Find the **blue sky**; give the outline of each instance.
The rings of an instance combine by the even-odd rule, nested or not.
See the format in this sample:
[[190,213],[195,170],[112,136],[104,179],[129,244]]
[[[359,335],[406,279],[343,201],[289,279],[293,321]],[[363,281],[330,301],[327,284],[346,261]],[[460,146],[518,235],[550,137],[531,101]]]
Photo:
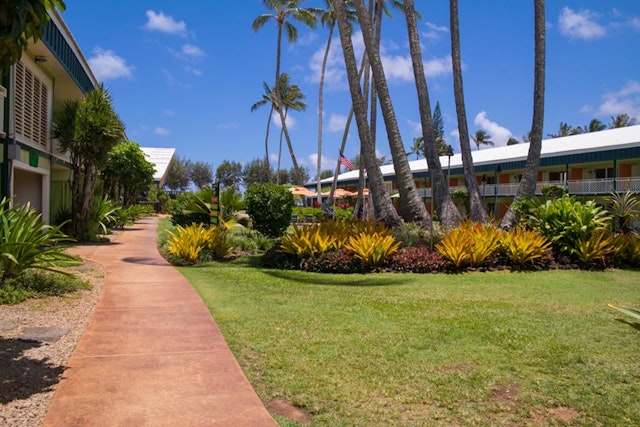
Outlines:
[[[260,0],[192,0],[181,2],[162,0],[68,0],[63,17],[99,80],[108,87],[130,139],[148,147],[176,147],[178,156],[211,163],[214,169],[225,159],[245,163],[263,156],[268,107],[251,112],[250,106],[263,96],[263,81],[272,87],[275,75],[276,27],[272,20],[256,33],[250,27],[256,17],[268,11]],[[607,123],[614,114],[625,113],[640,120],[640,0],[547,0],[547,69],[544,135],[556,132],[561,121],[577,127],[597,118]],[[464,89],[470,132],[483,128],[499,147],[511,136],[521,139],[531,127],[533,82],[533,2],[522,0],[459,0]],[[297,44],[284,43],[281,71],[291,74],[291,82],[300,86],[308,106],[307,112],[290,114],[289,128],[297,159],[314,177],[317,154],[318,75],[329,30],[320,26],[311,31],[297,23],[300,32]],[[422,16],[419,26],[432,108],[438,100],[443,112],[446,142],[459,152],[451,67],[448,0],[416,0],[416,7]],[[392,10],[393,18],[383,22],[381,51],[395,111],[405,146],[410,147],[414,138],[420,135],[419,117],[403,14]],[[323,169],[334,169],[350,99],[337,32],[334,38],[324,96]],[[354,121],[344,154],[352,159],[358,152],[358,136]],[[277,159],[279,125],[276,120],[269,146],[272,160]],[[383,126],[378,132],[378,154],[390,156]],[[281,164],[288,168],[292,164],[284,145]],[[307,0],[303,5],[320,7],[324,2]],[[355,46],[363,46],[359,34],[354,32]]]

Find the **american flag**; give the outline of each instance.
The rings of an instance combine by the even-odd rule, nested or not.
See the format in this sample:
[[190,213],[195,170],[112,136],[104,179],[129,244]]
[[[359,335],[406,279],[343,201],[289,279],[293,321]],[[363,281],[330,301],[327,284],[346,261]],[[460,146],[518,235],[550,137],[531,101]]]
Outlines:
[[343,165],[350,171],[354,169],[354,164],[347,158],[342,154],[344,153],[340,153],[338,161]]

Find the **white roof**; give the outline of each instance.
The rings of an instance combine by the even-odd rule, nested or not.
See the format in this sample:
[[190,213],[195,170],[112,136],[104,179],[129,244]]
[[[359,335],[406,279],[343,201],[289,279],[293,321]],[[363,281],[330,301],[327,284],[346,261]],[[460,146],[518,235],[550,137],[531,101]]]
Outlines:
[[[575,154],[594,152],[640,146],[640,125],[600,131],[550,139],[542,140],[541,158],[545,158]],[[513,145],[472,151],[472,155],[474,166],[493,164],[500,162],[524,161],[527,157],[530,143],[521,143]],[[420,159],[409,162],[412,173],[428,171],[426,160]],[[338,181],[358,180],[359,170],[354,170],[339,175]],[[462,168],[462,155],[458,153],[450,157],[450,168]],[[395,175],[393,164],[380,166],[383,176],[391,176]],[[440,156],[440,162],[443,168],[447,167],[449,160],[447,156]],[[321,181],[323,183],[331,183],[334,178],[328,178]]]
[[176,148],[140,147],[149,162],[153,164],[155,168],[154,181],[159,182],[162,187],[162,185],[167,172],[169,164],[175,152]]

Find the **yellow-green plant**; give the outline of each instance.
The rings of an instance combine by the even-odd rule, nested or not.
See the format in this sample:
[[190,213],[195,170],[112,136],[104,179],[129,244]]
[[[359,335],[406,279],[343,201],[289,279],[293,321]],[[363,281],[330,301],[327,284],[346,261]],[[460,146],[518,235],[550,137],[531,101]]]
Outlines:
[[485,262],[487,258],[496,252],[499,248],[500,242],[504,232],[492,225],[488,224],[473,223],[472,221],[464,221],[457,228],[450,231],[443,238],[440,243],[436,245],[436,249],[444,258],[448,260],[457,268],[468,266],[478,266]]
[[288,234],[283,237],[279,248],[283,252],[294,254],[301,258],[305,258],[317,254],[323,253],[336,248],[337,240],[335,236],[329,233],[322,226],[308,226],[298,227],[294,225],[294,229],[293,233]]
[[374,233],[361,232],[356,235],[349,238],[345,248],[354,253],[354,256],[360,259],[366,264],[375,267],[379,266],[385,259],[399,249],[400,243],[396,241],[394,237],[388,234],[374,232]]
[[614,257],[618,262],[627,263],[634,265],[640,264],[640,236],[634,233],[630,233],[626,234],[618,234],[613,237],[613,253]]
[[[221,227],[206,227],[202,224],[194,224],[185,227],[178,225],[175,232],[167,231],[170,236],[166,243],[166,247],[167,253],[186,263],[193,264],[197,264],[203,259],[217,259],[226,256],[232,248],[232,244],[227,239],[227,230]],[[202,253],[205,251],[206,255]]]
[[604,263],[605,257],[614,250],[614,238],[608,230],[596,230],[590,237],[585,236],[581,238],[576,242],[576,246],[572,250],[572,252],[581,263],[585,265],[589,265],[597,261]]
[[546,254],[550,253],[551,249],[551,242],[546,238],[535,231],[522,228],[517,228],[511,232],[504,234],[501,243],[501,247],[505,255],[512,264],[522,267],[526,265],[533,265],[535,261],[541,258]]

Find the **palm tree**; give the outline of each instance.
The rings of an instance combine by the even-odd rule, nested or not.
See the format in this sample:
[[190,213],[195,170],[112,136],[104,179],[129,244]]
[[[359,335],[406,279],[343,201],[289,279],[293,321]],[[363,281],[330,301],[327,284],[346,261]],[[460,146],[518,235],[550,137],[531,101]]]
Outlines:
[[636,124],[636,118],[631,118],[628,114],[624,113],[623,114],[619,114],[615,116],[612,116],[609,125],[609,129],[618,128],[632,126]]
[[[333,0],[325,0],[326,9],[322,11],[320,18],[321,24],[329,27],[329,32],[326,46],[323,58],[319,85],[318,106],[318,140],[317,163],[317,177],[321,176],[322,150],[323,108],[323,90],[325,77],[326,67],[333,37],[336,21],[335,11],[333,7]],[[347,17],[349,22],[355,21],[355,13],[349,6],[351,1],[347,1]],[[320,179],[317,179],[317,194],[318,202],[321,202],[321,184]]]
[[479,192],[478,184],[476,180],[472,156],[468,130],[464,97],[462,73],[459,30],[458,9],[457,0],[450,0],[450,28],[453,74],[454,92],[459,133],[460,137],[460,145],[463,164],[464,176],[469,202],[469,209],[470,217],[473,221],[484,222],[488,222],[488,216]]
[[[287,18],[291,18],[312,28],[316,25],[319,9],[313,8],[303,8],[298,6],[305,0],[263,0],[263,3],[267,9],[272,10],[274,14],[265,14],[261,15],[254,20],[252,26],[253,30],[257,31],[270,20],[275,20],[277,25],[277,48],[275,78],[275,87],[274,89],[276,104],[281,105],[280,73],[281,55],[281,46],[283,29],[286,31],[289,42],[295,42],[298,37],[298,33],[297,29]],[[292,157],[292,161],[294,168],[298,169],[298,163],[293,153],[293,149],[289,134],[286,125],[283,108],[278,110],[281,121],[282,127]]]
[[[308,105],[301,100],[306,96],[301,91],[299,86],[294,84],[292,85],[289,84],[289,75],[286,73],[282,73],[280,77],[281,100],[284,112],[284,116],[285,122],[288,115],[288,110],[301,111],[305,111]],[[280,140],[276,173],[276,177],[278,178],[278,174],[280,169],[280,165],[282,146],[282,142],[284,130],[284,126],[282,126],[280,134]],[[290,156],[294,159],[293,147],[289,145]],[[294,166],[294,170],[298,170],[300,168]],[[277,108],[279,112],[281,108]],[[279,178],[276,182],[279,183]]]
[[545,73],[546,52],[545,45],[546,34],[545,27],[545,0],[534,0],[534,25],[535,29],[534,66],[534,82],[532,126],[530,134],[530,145],[521,180],[514,198],[501,223],[502,228],[510,229],[514,226],[516,219],[516,213],[514,209],[524,198],[534,196],[536,187],[540,158],[544,120]]
[[377,41],[373,31],[369,14],[363,0],[354,0],[356,12],[363,36],[369,62],[372,70],[373,80],[382,112],[394,166],[400,199],[400,211],[405,222],[415,222],[425,227],[430,226],[431,219],[418,193],[408,161],[406,157],[403,144],[385,77]]
[[607,126],[599,120],[597,119],[592,119],[589,123],[588,125],[584,126],[583,130],[582,128],[582,133],[598,132],[606,129]]
[[334,0],[334,7],[347,73],[352,101],[352,105],[358,126],[358,131],[361,143],[364,147],[363,154],[363,160],[367,166],[369,183],[371,191],[371,196],[376,220],[390,227],[400,226],[401,221],[391,202],[391,198],[387,191],[380,169],[376,163],[375,152],[367,119],[367,109],[360,83],[351,37],[351,27],[348,21],[345,0]]
[[266,131],[265,142],[265,162],[269,162],[268,142],[270,131],[270,126],[272,119],[274,109],[276,104],[274,91],[270,88],[266,82],[263,82],[264,93],[259,101],[255,102],[251,107],[251,111],[254,112],[260,107],[268,104],[270,107]]
[[580,134],[582,130],[579,126],[577,129],[565,122],[560,122],[558,133],[554,134],[549,134],[547,135],[551,138],[556,138],[570,136]]
[[473,140],[477,147],[478,151],[481,144],[482,145],[494,146],[494,142],[490,139],[492,137],[483,130],[477,130],[473,136],[472,137]]
[[413,138],[413,144],[410,149],[410,151],[406,153],[407,155],[408,156],[414,154],[416,155],[416,160],[418,160],[419,156],[419,155],[424,153],[424,148],[423,137],[415,137],[417,138]]
[[[441,220],[442,225],[448,228],[456,226],[460,221],[460,215],[450,196],[449,185],[440,163],[436,137],[436,131],[432,117],[427,83],[426,82],[416,19],[416,14],[413,0],[404,0],[404,7],[405,16],[407,24],[408,37],[418,99],[422,130],[423,146],[432,182],[432,197]],[[444,140],[440,138],[443,144]]]
[[101,85],[87,94],[83,101],[70,101],[64,104],[60,114],[56,118],[54,126],[54,137],[59,139],[61,150],[70,154],[74,176],[72,182],[72,227],[74,236],[82,239],[93,238],[90,220],[90,211],[101,170],[106,166],[110,150],[124,140],[125,132],[124,125],[114,110],[112,98],[105,87]]

